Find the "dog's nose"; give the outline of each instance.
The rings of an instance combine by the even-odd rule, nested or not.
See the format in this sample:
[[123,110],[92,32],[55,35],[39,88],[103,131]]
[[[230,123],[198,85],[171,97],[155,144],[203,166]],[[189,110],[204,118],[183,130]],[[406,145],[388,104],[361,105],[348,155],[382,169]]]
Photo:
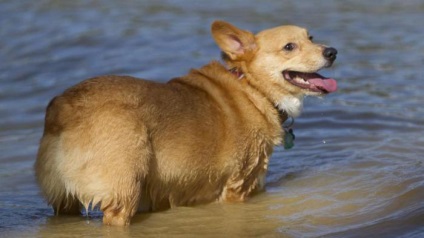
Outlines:
[[331,61],[332,63],[335,60],[338,52],[337,51],[335,48],[329,47],[330,48],[325,48],[323,52],[323,55],[326,59]]

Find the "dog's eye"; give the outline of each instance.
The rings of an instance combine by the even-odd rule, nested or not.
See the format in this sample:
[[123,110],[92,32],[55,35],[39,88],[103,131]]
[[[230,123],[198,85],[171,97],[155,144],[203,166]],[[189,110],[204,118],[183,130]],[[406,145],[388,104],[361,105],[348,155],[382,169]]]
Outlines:
[[313,36],[309,36],[309,40],[312,41],[313,41],[314,36],[313,38]]
[[284,48],[285,51],[291,51],[295,49],[296,48],[296,44],[292,43],[289,43],[285,45]]

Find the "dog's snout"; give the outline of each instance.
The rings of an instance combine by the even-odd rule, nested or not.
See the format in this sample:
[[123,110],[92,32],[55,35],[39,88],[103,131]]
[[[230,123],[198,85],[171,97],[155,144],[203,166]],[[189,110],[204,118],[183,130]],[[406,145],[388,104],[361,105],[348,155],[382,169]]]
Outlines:
[[323,52],[323,56],[326,57],[324,58],[332,62],[336,59],[338,51],[334,48],[330,47],[329,48],[325,48]]

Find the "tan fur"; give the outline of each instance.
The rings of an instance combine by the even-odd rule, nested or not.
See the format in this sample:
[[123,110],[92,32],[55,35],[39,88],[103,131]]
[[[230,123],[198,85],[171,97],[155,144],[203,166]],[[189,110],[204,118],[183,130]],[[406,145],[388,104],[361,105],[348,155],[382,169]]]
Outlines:
[[[304,29],[292,26],[285,26],[264,31],[256,35],[237,28],[225,22],[217,21],[212,26],[213,37],[227,56],[226,62],[229,67],[238,67],[245,75],[240,80],[219,62],[212,62],[202,68],[193,70],[187,75],[162,84],[125,76],[105,76],[89,79],[69,89],[52,100],[47,109],[44,134],[40,146],[35,166],[36,176],[43,193],[57,214],[79,214],[82,205],[87,209],[99,205],[104,214],[103,223],[115,225],[127,225],[137,210],[157,211],[176,206],[184,206],[218,201],[225,202],[244,201],[250,194],[263,189],[269,158],[275,145],[280,144],[283,133],[281,126],[287,115],[280,117],[277,108],[282,100],[291,100],[311,93],[285,82],[281,75],[281,71],[289,68],[312,72],[324,67],[325,61],[322,56],[322,46],[311,43]],[[281,53],[281,48],[289,41],[296,41],[305,49],[292,54]]]

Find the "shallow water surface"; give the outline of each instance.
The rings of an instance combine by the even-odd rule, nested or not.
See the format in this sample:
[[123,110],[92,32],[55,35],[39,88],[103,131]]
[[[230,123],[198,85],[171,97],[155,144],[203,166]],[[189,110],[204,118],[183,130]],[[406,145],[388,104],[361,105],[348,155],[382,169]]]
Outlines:
[[[424,4],[419,0],[399,1],[292,1],[284,2],[275,0],[257,1],[196,2],[190,1],[120,1],[114,0],[92,1],[13,1],[0,1],[0,233],[0,237],[42,237],[91,236],[121,237],[150,236],[303,237],[424,237],[424,109],[422,105],[424,98],[424,44],[420,22],[424,22]],[[162,212],[147,214],[137,214],[130,228],[102,227],[100,212],[93,212],[87,217],[55,217],[40,195],[35,182],[32,168],[42,131],[45,108],[51,98],[85,78],[106,74],[132,75],[164,82],[173,77],[185,74],[189,68],[198,67],[219,57],[219,51],[209,34],[209,25],[215,19],[224,19],[253,32],[283,24],[296,24],[309,28],[315,39],[339,49],[339,57],[334,66],[322,73],[338,80],[339,91],[323,99],[307,98],[304,113],[295,123],[296,146],[288,151],[277,147],[272,158],[267,179],[267,191],[242,204],[215,204],[193,207],[182,207]]]

